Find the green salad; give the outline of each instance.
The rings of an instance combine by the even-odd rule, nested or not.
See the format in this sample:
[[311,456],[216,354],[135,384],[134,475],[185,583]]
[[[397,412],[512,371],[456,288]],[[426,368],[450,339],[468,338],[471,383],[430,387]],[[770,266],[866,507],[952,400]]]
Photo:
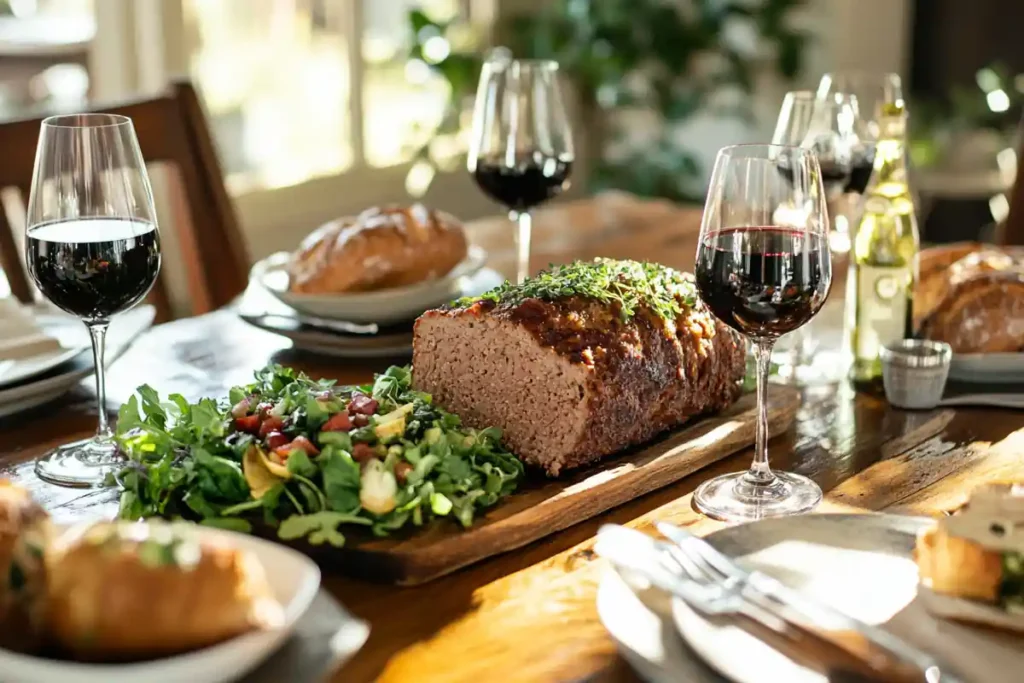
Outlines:
[[501,445],[501,430],[463,428],[458,417],[435,406],[429,394],[412,390],[410,368],[391,367],[370,385],[342,388],[327,380],[314,381],[291,369],[274,365],[257,372],[254,384],[233,388],[223,401],[205,398],[193,404],[175,393],[163,400],[150,386],[143,386],[119,409],[116,440],[129,461],[112,479],[122,488],[119,516],[130,520],[148,517],[182,518],[213,526],[248,532],[258,523],[274,527],[282,540],[305,538],[312,544],[344,545],[344,526],[361,526],[378,536],[447,516],[468,527],[478,510],[491,506],[515,489],[525,473],[522,463]]

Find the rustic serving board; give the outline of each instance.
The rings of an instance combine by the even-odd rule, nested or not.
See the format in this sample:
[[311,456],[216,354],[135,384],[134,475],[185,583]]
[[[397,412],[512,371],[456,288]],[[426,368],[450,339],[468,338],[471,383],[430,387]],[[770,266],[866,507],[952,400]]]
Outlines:
[[[674,482],[753,443],[755,432],[756,406],[754,394],[748,394],[724,412],[706,417],[665,435],[655,441],[552,481],[534,473],[515,494],[498,503],[488,514],[477,517],[473,526],[464,530],[446,520],[405,534],[379,539],[370,537],[352,542],[343,549],[314,548],[306,544],[294,546],[313,556],[325,569],[407,586],[423,583],[493,555],[510,551],[590,518],[616,506]],[[798,389],[775,384],[770,387],[768,418],[772,437],[790,429],[801,402]]]
[[[477,517],[473,526],[465,530],[449,520],[439,520],[428,526],[381,539],[344,529],[349,544],[343,549],[297,542],[290,545],[312,556],[325,570],[404,585],[420,584],[494,555],[511,551],[678,480],[753,443],[755,430],[755,396],[749,393],[724,412],[702,418],[649,443],[553,481],[533,472],[518,491],[504,500],[486,514]],[[117,515],[117,491],[111,488],[87,491],[50,486],[31,474],[32,460],[17,465],[11,478],[28,487],[39,502],[62,523]],[[769,397],[769,431],[774,437],[791,427],[800,404],[800,394],[794,387],[771,385]]]

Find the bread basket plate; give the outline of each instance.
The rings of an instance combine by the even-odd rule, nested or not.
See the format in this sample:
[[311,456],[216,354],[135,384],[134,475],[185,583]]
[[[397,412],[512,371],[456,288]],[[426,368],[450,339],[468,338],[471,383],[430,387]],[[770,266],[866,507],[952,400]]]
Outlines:
[[[88,664],[19,654],[0,649],[0,679],[7,683],[137,683],[142,680],[151,683],[222,683],[239,680],[282,646],[317,595],[320,583],[320,572],[316,564],[300,553],[279,544],[251,536],[199,526],[197,530],[201,537],[229,537],[232,544],[255,555],[264,567],[272,590],[285,609],[285,621],[281,628],[245,634],[222,643],[189,653],[142,662],[122,664]],[[365,641],[368,629],[362,622],[352,620],[337,632],[347,638],[349,656]]]
[[950,365],[949,378],[957,381],[983,383],[1015,383],[1024,382],[1024,353],[990,353],[988,354],[954,354]]
[[459,297],[464,285],[464,279],[475,275],[484,265],[488,254],[479,246],[470,246],[466,257],[453,270],[443,277],[413,285],[376,291],[344,294],[300,294],[289,291],[287,265],[290,255],[286,252],[276,253],[258,262],[253,266],[250,277],[285,304],[298,311],[319,317],[340,319],[358,323],[391,323],[410,319],[429,309]]

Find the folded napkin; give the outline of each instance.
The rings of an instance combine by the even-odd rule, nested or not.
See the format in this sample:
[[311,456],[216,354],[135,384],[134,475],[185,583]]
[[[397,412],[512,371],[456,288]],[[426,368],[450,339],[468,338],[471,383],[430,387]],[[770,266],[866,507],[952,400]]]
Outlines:
[[20,360],[60,350],[61,346],[57,339],[45,333],[37,324],[30,309],[13,298],[1,298],[0,303],[0,361]]

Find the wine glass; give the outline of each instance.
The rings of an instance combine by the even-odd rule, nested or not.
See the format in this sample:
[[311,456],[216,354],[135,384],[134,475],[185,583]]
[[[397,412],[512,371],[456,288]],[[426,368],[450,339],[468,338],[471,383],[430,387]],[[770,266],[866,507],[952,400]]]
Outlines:
[[[851,96],[856,99],[859,111],[854,124],[858,143],[854,150],[850,179],[841,196],[832,199],[831,204],[833,226],[837,233],[851,235],[860,219],[864,192],[872,174],[875,148],[879,132],[879,118],[884,104],[904,104],[900,76],[894,73],[878,73],[859,71],[841,71],[822,75],[815,95],[819,100],[830,101],[837,97]],[[849,240],[847,239],[843,252],[849,251]]]
[[42,122],[31,187],[26,225],[26,258],[31,275],[43,296],[59,308],[82,319],[91,334],[99,420],[95,437],[57,447],[35,463],[38,476],[55,484],[80,487],[99,485],[108,473],[122,464],[105,412],[104,351],[105,335],[112,315],[127,310],[143,299],[155,282],[161,266],[160,241],[150,183],[130,118],[109,114],[84,114],[49,117]]
[[[863,152],[858,132],[860,123],[858,102],[855,96],[838,92],[820,97],[813,91],[794,91],[785,95],[772,140],[774,144],[799,146],[814,151],[820,164],[832,231],[828,234],[831,254],[845,254],[850,250],[851,240],[844,222],[836,220],[836,214],[844,209],[839,203],[851,187],[870,175],[871,167],[862,168]],[[797,330],[774,357],[780,364],[780,374],[793,384],[804,386],[839,381],[845,373],[838,343],[834,353],[816,354],[822,340],[810,324]],[[794,207],[782,206],[777,211],[792,211]]]
[[570,126],[558,83],[558,63],[547,60],[515,60],[504,57],[490,59],[483,65],[475,101],[472,137],[467,165],[478,186],[486,195],[506,208],[512,220],[518,223],[516,238],[516,279],[521,284],[529,274],[531,223],[530,210],[567,189],[574,157]]
[[[751,340],[757,367],[757,423],[754,461],[747,472],[722,475],[704,483],[693,494],[696,507],[709,516],[731,522],[803,512],[814,508],[821,499],[821,490],[812,480],[797,474],[771,471],[768,460],[767,388],[771,349],[777,338],[806,324],[824,304],[831,286],[832,271],[828,241],[829,223],[821,170],[814,151],[794,146],[756,144],[727,147],[718,152],[706,202],[696,259],[696,283],[699,296],[717,318]],[[780,206],[793,207],[792,211],[778,211]]]

